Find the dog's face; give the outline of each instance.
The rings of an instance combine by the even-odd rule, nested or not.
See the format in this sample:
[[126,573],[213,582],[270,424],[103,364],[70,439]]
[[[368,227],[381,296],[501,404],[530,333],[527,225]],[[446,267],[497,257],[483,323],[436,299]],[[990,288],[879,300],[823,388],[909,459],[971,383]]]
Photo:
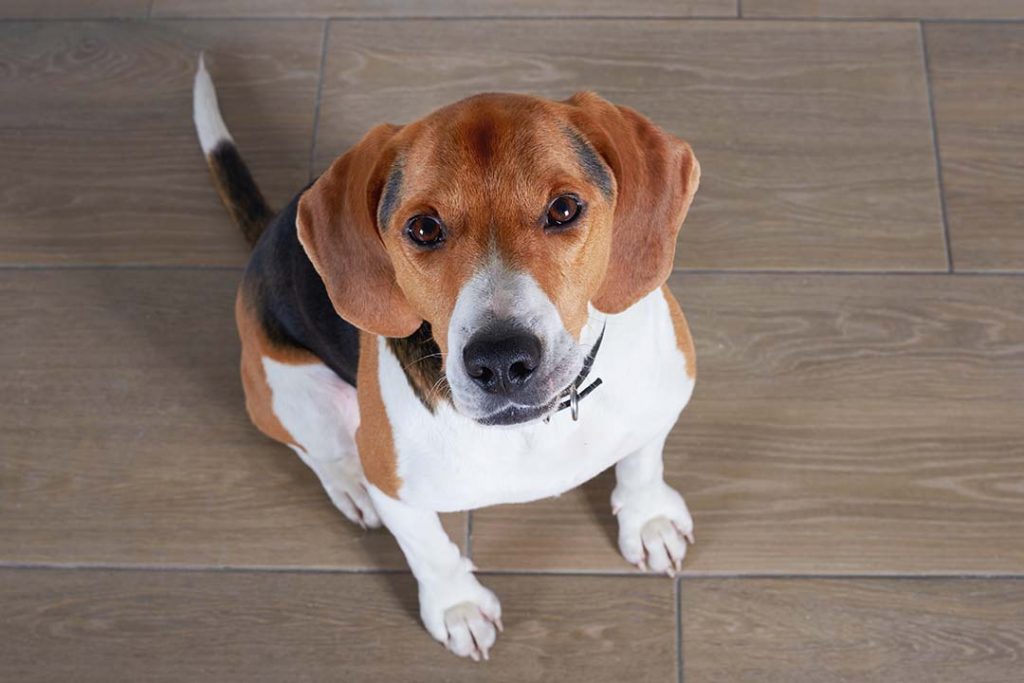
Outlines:
[[453,402],[458,411],[484,424],[515,424],[547,415],[581,369],[586,350],[578,341],[592,305],[603,312],[617,313],[662,284],[672,268],[676,235],[698,184],[699,167],[689,147],[630,110],[618,108],[588,93],[560,103],[519,95],[482,95],[455,103],[405,127],[378,126],[319,179],[299,203],[299,235],[339,314],[366,331],[393,337],[410,335],[427,321],[441,350]]

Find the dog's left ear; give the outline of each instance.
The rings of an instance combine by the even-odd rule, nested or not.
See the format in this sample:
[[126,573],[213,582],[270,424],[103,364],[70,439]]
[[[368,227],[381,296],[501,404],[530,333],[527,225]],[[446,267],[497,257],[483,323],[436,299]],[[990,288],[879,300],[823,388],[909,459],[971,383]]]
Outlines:
[[387,175],[396,155],[387,144],[401,128],[382,123],[370,131],[359,143],[333,163],[330,167],[300,198],[297,214],[298,238],[311,262],[323,281],[332,304],[341,317],[363,330],[385,337],[406,337],[420,328],[422,320],[412,309],[397,282],[393,266],[385,249],[378,227],[377,209]]
[[614,105],[593,93],[583,92],[572,96],[566,103],[576,108],[570,114],[571,123],[588,139],[612,170],[616,183],[616,200],[610,261],[604,280],[592,303],[598,310],[608,313],[621,312],[665,282],[673,269],[676,239],[699,184],[700,166],[690,146],[685,142],[663,131],[635,110]]

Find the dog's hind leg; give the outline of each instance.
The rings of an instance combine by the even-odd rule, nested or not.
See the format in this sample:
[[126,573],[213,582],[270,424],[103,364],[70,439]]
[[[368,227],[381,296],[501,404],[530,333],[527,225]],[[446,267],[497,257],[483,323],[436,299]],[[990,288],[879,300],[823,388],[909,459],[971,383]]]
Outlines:
[[315,473],[334,504],[348,519],[364,527],[378,527],[381,523],[368,493],[354,438],[359,422],[359,412],[355,388],[343,380],[313,354],[303,349],[276,347],[269,343],[240,296],[236,312],[242,344],[241,372],[246,396],[246,406],[253,423],[268,436],[290,446]]

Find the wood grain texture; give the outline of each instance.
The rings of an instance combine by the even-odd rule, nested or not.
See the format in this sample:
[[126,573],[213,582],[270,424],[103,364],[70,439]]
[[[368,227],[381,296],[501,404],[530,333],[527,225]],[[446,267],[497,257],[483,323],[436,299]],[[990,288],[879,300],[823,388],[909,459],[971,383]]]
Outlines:
[[681,598],[683,657],[686,680],[708,683],[818,683],[846,681],[920,683],[1016,683],[1020,678],[1024,647],[1024,580],[750,580],[683,580]]
[[[314,475],[290,450],[261,436],[246,417],[238,372],[239,352],[232,311],[238,271],[118,270],[75,269],[50,271],[0,271],[0,523],[0,562],[112,564],[378,568],[406,566],[392,538],[384,530],[362,532],[336,512]],[[456,542],[464,540],[464,515],[453,515],[445,521]]]
[[214,192],[192,127],[191,91],[197,55],[203,49],[218,88],[222,110],[245,157],[270,200],[280,206],[306,183],[323,29],[323,22],[215,22],[131,23],[12,22],[0,25],[0,100],[19,104],[0,108],[0,257],[0,263],[74,264],[95,263],[221,264],[242,265],[247,251]]
[[[1024,280],[1012,277],[927,276],[675,275],[670,283],[691,324],[700,363],[695,396],[666,444],[666,478],[685,495],[695,519],[697,542],[687,559],[688,571],[777,573],[1016,572],[1024,565],[1024,336]],[[610,473],[573,492],[529,505],[494,508],[473,512],[473,558],[481,568],[583,569],[629,571],[615,545],[616,528],[607,503],[614,481]]]
[[954,265],[957,270],[1024,270],[1024,88],[1021,83],[1024,72],[1024,25],[1015,24],[1002,26],[964,25],[929,25],[926,34]]
[[330,29],[316,152],[316,167],[321,169],[378,121],[409,122],[442,105],[480,91],[509,90],[562,99],[577,90],[593,89],[619,104],[633,106],[670,131],[692,142],[703,169],[701,188],[681,236],[678,264],[689,267],[712,268],[946,270],[946,262],[919,31],[910,25],[755,22],[461,21],[457,22],[333,22]]
[[305,681],[477,681],[596,681],[676,682],[676,630],[673,584],[666,580],[627,580],[590,577],[482,577],[502,598],[505,629],[486,664],[457,659],[435,643],[419,623],[414,581],[410,575],[368,575],[276,572],[42,571],[0,570],[0,600],[6,613],[0,624],[0,666],[6,680],[103,682],[166,681],[254,682]]
[[412,0],[295,0],[285,3],[274,0],[154,0],[153,17],[246,17],[255,16],[288,17],[304,16],[315,17],[497,17],[520,16],[532,17],[555,16],[625,16],[682,17],[705,16],[736,17],[736,0],[637,0],[627,3],[611,0],[477,0],[434,0],[427,2]]
[[0,19],[69,19],[92,18],[143,18],[147,16],[150,0],[4,0],[0,5]]
[[744,17],[790,17],[888,19],[1009,19],[1024,18],[1024,5],[1018,0],[742,0],[742,12]]

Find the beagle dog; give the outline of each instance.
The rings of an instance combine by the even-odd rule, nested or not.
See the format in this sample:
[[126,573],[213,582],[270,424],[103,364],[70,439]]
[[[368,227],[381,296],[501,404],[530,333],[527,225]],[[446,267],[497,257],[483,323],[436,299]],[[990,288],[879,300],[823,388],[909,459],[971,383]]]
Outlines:
[[364,527],[386,526],[397,540],[418,583],[421,619],[429,633],[457,655],[485,660],[502,626],[500,600],[474,577],[474,567],[445,533],[437,514],[559,495],[615,465],[616,483],[611,499],[622,555],[641,569],[672,574],[680,569],[694,525],[682,496],[663,480],[662,446],[695,387],[695,354],[685,317],[665,283],[673,267],[676,237],[697,189],[701,169],[690,147],[636,112],[583,91],[562,102],[515,94],[482,94],[457,102],[405,126],[378,124],[275,216],[261,195],[221,118],[212,81],[200,58],[194,89],[194,124],[216,188],[254,250],[237,293],[236,316],[242,346],[241,371],[249,416],[262,433],[291,447],[316,474],[335,505],[348,519]]

